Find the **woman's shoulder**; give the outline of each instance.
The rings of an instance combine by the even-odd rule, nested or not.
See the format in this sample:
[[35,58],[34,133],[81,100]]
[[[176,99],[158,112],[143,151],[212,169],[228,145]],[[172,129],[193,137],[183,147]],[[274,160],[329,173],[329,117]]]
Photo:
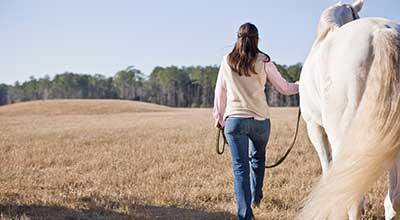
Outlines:
[[229,54],[225,54],[222,58],[220,65],[220,69],[229,70],[229,63],[228,65]]
[[227,63],[229,58],[229,54],[230,55],[228,52],[227,54],[223,55],[221,63],[222,62],[223,63]]
[[271,61],[271,60],[270,56],[265,53],[261,52],[260,52],[256,55],[258,55],[258,59],[263,62],[266,63],[270,63]]
[[226,54],[222,57],[221,66],[226,66],[228,62],[229,56],[229,54]]

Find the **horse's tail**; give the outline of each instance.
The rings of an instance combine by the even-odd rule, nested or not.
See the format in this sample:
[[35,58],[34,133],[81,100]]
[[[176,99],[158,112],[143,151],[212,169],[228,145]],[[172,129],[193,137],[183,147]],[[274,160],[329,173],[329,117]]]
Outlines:
[[352,205],[360,201],[363,195],[382,174],[391,167],[400,149],[400,46],[400,34],[392,28],[383,30],[377,30],[374,34],[372,45],[374,58],[372,62],[368,76],[364,93],[355,117],[342,143],[338,154],[327,173],[327,175],[321,178],[305,202],[302,210],[297,219],[305,220],[346,219],[348,211]]

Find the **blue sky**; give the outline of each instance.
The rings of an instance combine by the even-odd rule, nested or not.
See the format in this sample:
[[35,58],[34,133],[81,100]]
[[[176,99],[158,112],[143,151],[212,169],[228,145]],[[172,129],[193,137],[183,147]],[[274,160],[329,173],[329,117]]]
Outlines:
[[[150,73],[155,66],[169,66],[210,65],[219,64],[222,56],[230,50],[235,40],[237,29],[244,22],[252,22],[258,26],[260,33],[260,48],[271,55],[276,62],[283,64],[293,64],[304,61],[313,42],[320,13],[324,8],[337,2],[332,0],[294,0],[288,1],[280,0],[270,1],[204,0],[198,1],[180,0],[21,0],[0,0],[0,83],[13,84],[16,80],[25,81],[32,75],[36,77],[50,76],[67,71],[92,74],[96,73],[112,76],[118,71],[132,64],[146,74]],[[365,5],[360,14],[363,17],[384,17],[400,22],[400,0],[365,0]]]

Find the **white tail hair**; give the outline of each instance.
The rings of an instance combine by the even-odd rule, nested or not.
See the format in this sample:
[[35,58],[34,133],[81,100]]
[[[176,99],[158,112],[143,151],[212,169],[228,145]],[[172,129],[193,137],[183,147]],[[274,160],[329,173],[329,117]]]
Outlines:
[[364,93],[355,117],[347,135],[343,140],[341,149],[328,171],[326,176],[322,177],[305,201],[304,206],[297,219],[302,220],[334,220],[347,219],[347,213],[352,205],[360,201],[363,195],[380,176],[393,165],[396,156],[400,149],[400,42],[400,34],[394,29],[375,30],[373,41],[374,60],[371,65]]

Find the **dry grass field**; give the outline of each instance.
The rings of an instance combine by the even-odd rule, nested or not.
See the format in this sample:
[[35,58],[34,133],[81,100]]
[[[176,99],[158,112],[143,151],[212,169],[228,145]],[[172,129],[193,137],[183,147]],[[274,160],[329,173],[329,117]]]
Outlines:
[[[235,206],[229,149],[220,157],[215,152],[215,130],[210,109],[180,109],[136,102],[109,100],[77,100],[61,101],[55,100],[30,102],[0,107],[0,219],[60,219],[65,220],[86,219],[199,219],[203,220],[222,219],[235,219]],[[300,201],[307,195],[320,172],[318,158],[307,137],[304,124],[302,121],[298,140],[293,152],[281,166],[266,172],[264,191],[264,199],[259,209],[255,210],[256,220],[293,219],[297,211]],[[272,130],[270,141],[268,145],[268,164],[284,152],[291,141],[295,126],[296,108],[272,108],[271,112]],[[386,190],[386,179],[384,175],[367,196],[367,214],[364,219],[380,219],[383,214],[383,201]]]

